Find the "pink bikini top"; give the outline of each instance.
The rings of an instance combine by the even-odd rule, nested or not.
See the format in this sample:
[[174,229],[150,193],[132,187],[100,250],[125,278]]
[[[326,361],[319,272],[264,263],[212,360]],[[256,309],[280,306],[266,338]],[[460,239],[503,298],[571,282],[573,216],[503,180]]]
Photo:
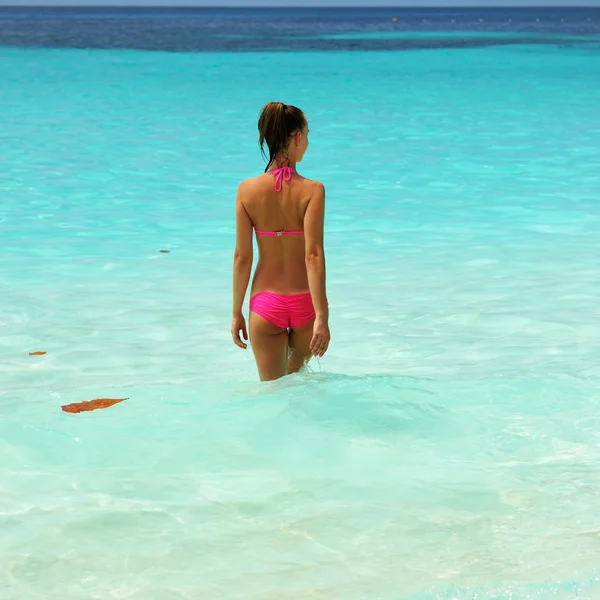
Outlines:
[[[295,173],[294,169],[288,166],[283,166],[272,171],[275,179],[274,188],[277,192],[281,191],[282,187],[284,181],[290,181],[293,173]],[[255,232],[257,236],[274,236],[297,235],[305,234],[303,230],[277,231],[260,231],[256,230]]]

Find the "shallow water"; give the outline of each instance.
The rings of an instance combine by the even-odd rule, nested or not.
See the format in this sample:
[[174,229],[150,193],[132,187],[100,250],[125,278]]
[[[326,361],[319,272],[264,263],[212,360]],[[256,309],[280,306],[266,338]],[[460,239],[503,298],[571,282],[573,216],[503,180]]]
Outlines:
[[353,376],[324,373],[294,377],[268,385],[237,381],[188,385],[175,383],[133,386],[127,401],[107,411],[77,415],[62,414],[51,394],[5,395],[2,400],[3,510],[4,597],[134,598],[269,597],[387,598],[472,597],[475,589],[487,597],[576,597],[566,594],[576,587],[590,594],[598,589],[590,580],[598,564],[598,387],[591,384],[545,383],[532,380],[441,382],[387,375]]
[[[600,55],[587,43],[567,47],[550,43],[425,52],[193,54],[96,50],[0,49],[1,97],[0,316],[0,598],[16,598],[329,598],[350,599],[599,598],[599,340],[600,188]],[[309,117],[312,143],[301,171],[326,183],[328,286],[333,341],[329,353],[303,374],[268,384],[259,384],[251,354],[234,348],[229,335],[230,275],[233,235],[233,198],[238,180],[261,171],[254,120],[261,105],[274,97],[300,105]],[[98,397],[129,397],[111,409],[74,415],[61,412],[60,405]]]

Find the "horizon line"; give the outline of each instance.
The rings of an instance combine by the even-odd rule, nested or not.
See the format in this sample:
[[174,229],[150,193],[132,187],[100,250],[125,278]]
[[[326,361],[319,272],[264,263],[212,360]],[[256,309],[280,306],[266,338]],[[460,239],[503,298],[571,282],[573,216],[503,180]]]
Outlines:
[[474,8],[481,9],[492,9],[513,8],[526,9],[531,8],[535,9],[546,8],[552,9],[589,8],[600,8],[600,3],[588,4],[520,4],[515,0],[516,3],[487,5],[479,4],[417,5],[376,5],[370,4],[358,5],[320,4],[319,6],[303,4],[242,4],[212,5],[196,4],[198,5],[186,4],[175,5],[171,4],[146,4],[142,3],[124,4],[86,4],[82,5],[78,3],[64,4],[4,4],[0,2],[0,8],[77,8],[81,9],[90,8],[115,8],[119,9],[132,8],[188,9],[195,9],[200,8],[213,9],[246,8],[250,9],[277,8],[285,9],[292,8],[320,9],[325,8],[330,9],[334,8],[345,9],[394,9],[398,10],[407,9],[415,10],[430,9]]

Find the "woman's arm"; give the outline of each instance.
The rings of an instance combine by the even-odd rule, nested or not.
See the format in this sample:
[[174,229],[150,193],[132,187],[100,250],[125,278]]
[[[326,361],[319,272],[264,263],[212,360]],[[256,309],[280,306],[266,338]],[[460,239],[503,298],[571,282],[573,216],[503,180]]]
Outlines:
[[[247,347],[239,338],[239,330],[243,330],[244,338],[248,338],[242,313],[242,308],[250,277],[253,259],[252,232],[252,223],[244,207],[243,202],[243,182],[238,188],[236,196],[236,240],[233,264],[233,292],[232,315],[234,323],[231,328],[235,343],[241,347]],[[237,331],[232,330],[238,326]]]
[[243,184],[240,184],[236,196],[236,241],[234,253],[233,270],[233,301],[232,314],[237,315],[241,313],[244,300],[251,273],[253,258],[252,233],[252,223],[247,213],[243,204]]
[[324,248],[324,229],[325,195],[324,185],[316,183],[314,192],[309,202],[304,218],[305,250],[305,256],[309,288],[315,311],[315,321],[310,348],[314,356],[323,356],[329,344],[330,336],[328,325],[329,313],[326,294],[326,274]]
[[326,277],[324,247],[324,220],[325,192],[323,184],[317,183],[315,192],[310,199],[304,218],[305,250],[305,256],[309,288],[317,317],[328,318],[328,309],[326,295]]

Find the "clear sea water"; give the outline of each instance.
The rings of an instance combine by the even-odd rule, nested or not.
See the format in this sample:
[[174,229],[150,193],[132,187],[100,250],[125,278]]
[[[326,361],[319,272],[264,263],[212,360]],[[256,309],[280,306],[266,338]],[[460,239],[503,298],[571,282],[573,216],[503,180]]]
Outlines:
[[[458,10],[81,10],[1,9],[0,18],[0,600],[178,599],[495,600],[600,599],[600,9]],[[277,99],[303,107],[309,119],[312,143],[301,170],[327,187],[326,245],[332,341],[328,354],[305,373],[267,384],[258,382],[252,354],[233,347],[229,332],[234,193],[239,179],[261,172],[255,121],[263,103]],[[129,397],[110,409],[72,415],[61,411],[61,405],[98,397]]]

